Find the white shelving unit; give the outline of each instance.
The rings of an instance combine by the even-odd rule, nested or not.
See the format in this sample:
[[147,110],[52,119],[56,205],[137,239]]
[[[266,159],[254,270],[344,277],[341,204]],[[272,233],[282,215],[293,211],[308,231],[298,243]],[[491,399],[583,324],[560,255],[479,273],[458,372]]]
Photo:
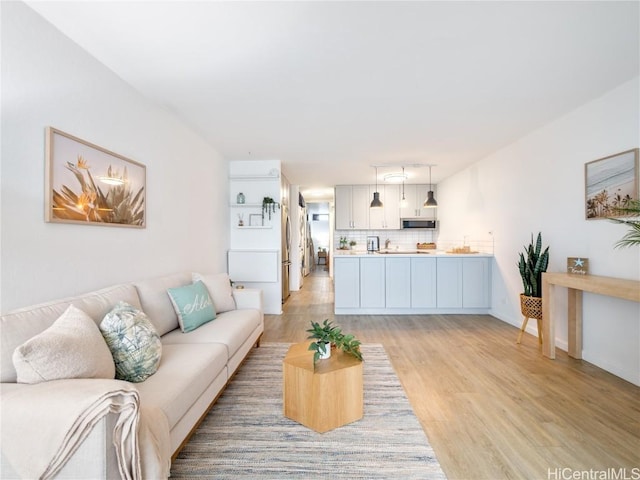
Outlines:
[[[263,198],[268,197],[279,203],[282,202],[280,162],[273,160],[230,161],[228,202],[230,227],[229,273],[233,280],[239,282],[247,288],[258,288],[263,291],[264,313],[277,314],[281,313],[282,282],[281,261],[281,227],[282,209],[277,209],[270,217],[263,209]],[[239,192],[244,195],[244,203],[237,203]],[[243,224],[239,225],[241,219]]]

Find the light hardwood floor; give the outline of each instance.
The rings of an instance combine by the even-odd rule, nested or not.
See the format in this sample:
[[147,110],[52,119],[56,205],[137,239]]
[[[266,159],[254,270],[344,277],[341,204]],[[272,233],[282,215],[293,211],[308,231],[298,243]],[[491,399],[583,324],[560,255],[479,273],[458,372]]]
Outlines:
[[[309,321],[335,320],[346,332],[353,333],[364,343],[379,343],[383,344],[442,467],[449,479],[531,479],[604,478],[599,476],[587,477],[583,472],[608,470],[611,478],[640,479],[640,388],[583,361],[570,358],[558,349],[556,361],[542,357],[535,337],[526,334],[521,345],[516,344],[518,329],[490,316],[478,315],[333,315],[333,283],[323,269],[305,278],[304,287],[286,302],[283,315],[266,315],[263,342],[296,342],[305,340]],[[581,477],[568,477],[578,470]],[[616,476],[621,471],[626,477]]]

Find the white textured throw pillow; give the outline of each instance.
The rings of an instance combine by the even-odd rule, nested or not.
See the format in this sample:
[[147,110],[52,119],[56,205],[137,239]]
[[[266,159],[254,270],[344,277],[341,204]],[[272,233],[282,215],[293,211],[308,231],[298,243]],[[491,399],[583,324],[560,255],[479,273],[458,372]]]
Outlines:
[[17,382],[32,384],[59,379],[82,378],[106,378],[113,379],[115,375],[115,367],[111,353],[96,323],[82,310],[70,305],[60,317],[47,329],[27,341],[16,349],[13,354],[13,361],[17,374]]
[[236,306],[229,278],[227,273],[211,274],[205,275],[197,273],[193,273],[193,282],[202,281],[205,285],[211,297],[215,307],[216,313],[221,313],[236,309]]

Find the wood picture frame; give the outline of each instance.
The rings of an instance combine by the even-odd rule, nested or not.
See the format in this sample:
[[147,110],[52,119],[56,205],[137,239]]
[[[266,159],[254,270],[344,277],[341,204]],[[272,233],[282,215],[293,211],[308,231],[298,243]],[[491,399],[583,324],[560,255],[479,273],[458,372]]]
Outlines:
[[264,226],[264,220],[262,214],[250,214],[249,217],[249,226],[254,226],[252,227],[261,226],[259,227]]
[[52,127],[47,127],[46,135],[45,206],[45,218],[47,222],[139,228],[146,228],[146,166],[140,163],[110,151]]
[[638,165],[639,149],[635,148],[589,162],[585,164],[585,219],[599,219],[625,216],[616,211],[616,208],[625,206],[630,200],[638,200]]

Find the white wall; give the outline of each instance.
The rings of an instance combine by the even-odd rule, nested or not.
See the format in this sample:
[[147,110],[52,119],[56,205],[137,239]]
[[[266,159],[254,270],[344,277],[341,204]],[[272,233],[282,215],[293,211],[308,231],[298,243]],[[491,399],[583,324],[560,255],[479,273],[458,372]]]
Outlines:
[[[226,251],[228,247],[227,164],[215,150],[166,111],[154,105],[21,2],[2,2],[2,56],[1,235],[0,308],[4,311],[38,302],[87,291],[112,284],[181,271],[226,271]],[[45,127],[50,125],[144,164],[147,168],[147,229],[138,229],[44,223]]]
[[[462,241],[463,235],[490,240],[492,231],[495,247],[495,259],[492,295],[492,314],[501,319],[519,327],[522,320],[519,309],[519,294],[523,290],[517,266],[518,254],[529,241],[532,233],[542,232],[545,245],[550,245],[550,271],[566,271],[566,257],[588,257],[591,274],[640,280],[640,246],[629,249],[614,249],[614,244],[626,231],[625,227],[603,220],[585,220],[584,199],[584,164],[589,161],[640,146],[639,76],[601,97],[543,127],[440,183],[438,196],[441,239]],[[583,358],[633,383],[640,385],[640,305],[633,302],[584,293],[584,307]],[[558,345],[566,351],[567,341],[566,289],[557,288],[554,299],[558,321],[556,336]]]

